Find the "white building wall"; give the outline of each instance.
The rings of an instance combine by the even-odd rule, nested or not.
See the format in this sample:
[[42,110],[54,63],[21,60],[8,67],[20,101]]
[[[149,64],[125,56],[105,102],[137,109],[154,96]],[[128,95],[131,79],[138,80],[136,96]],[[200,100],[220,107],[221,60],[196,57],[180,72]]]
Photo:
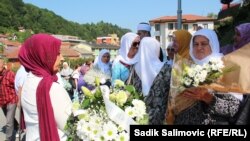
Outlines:
[[[172,22],[169,23],[173,23],[174,28],[172,29],[174,30],[169,30],[168,27],[168,22],[164,23],[160,23],[160,31],[155,31],[155,25],[152,25],[152,35],[153,37],[160,36],[160,41],[162,48],[164,48],[165,49],[169,43],[169,37],[173,35],[173,32],[177,30],[176,28],[175,30],[175,24],[176,23]],[[199,22],[189,23],[185,23],[183,24],[188,24],[188,30],[192,35],[195,32],[193,26],[193,24],[198,24],[196,25],[203,27],[204,29],[204,24],[207,24],[208,29],[214,29],[214,24],[213,22],[209,22],[203,21],[205,22]]]

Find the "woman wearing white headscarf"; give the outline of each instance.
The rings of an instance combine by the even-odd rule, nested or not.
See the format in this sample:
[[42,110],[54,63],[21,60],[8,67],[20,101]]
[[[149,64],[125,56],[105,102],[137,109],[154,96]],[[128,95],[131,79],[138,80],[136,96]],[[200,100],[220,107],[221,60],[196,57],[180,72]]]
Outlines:
[[159,58],[160,52],[160,44],[155,38],[149,37],[144,37],[141,41],[140,46],[138,52],[138,63],[135,64],[135,69],[136,73],[132,80],[132,84],[136,87],[137,90],[142,92],[145,98],[144,99],[149,117],[149,124],[157,125],[165,123],[164,122],[165,116],[168,96],[170,83],[171,67],[166,63],[161,62]]
[[97,69],[101,70],[102,72],[109,76],[111,76],[111,67],[110,58],[110,54],[109,50],[105,49],[102,49],[99,54],[98,59],[96,63],[94,63],[94,68]]
[[[224,94],[215,92],[211,92],[207,89],[203,87],[191,87],[193,88],[188,88],[184,90],[181,94],[181,96],[192,99],[197,101],[191,106],[184,109],[177,114],[176,113],[174,124],[186,124],[190,125],[205,124],[205,125],[210,124],[229,124],[229,118],[234,116],[238,110],[240,102],[241,101],[232,95],[228,94]],[[219,44],[218,39],[216,33],[212,30],[206,29],[202,29],[195,32],[193,36],[190,43],[190,55],[193,60],[196,64],[202,65],[209,62],[210,58],[216,58],[220,59],[223,55],[219,53]]]
[[113,63],[112,70],[112,84],[114,84],[114,81],[118,79],[124,81],[122,82],[126,82],[128,80],[130,73],[131,68],[132,70],[132,65],[136,63],[138,60],[138,56],[137,54],[140,41],[140,39],[138,35],[134,33],[130,32],[122,36],[121,41],[121,46],[118,52],[119,52],[119,54],[115,59]]

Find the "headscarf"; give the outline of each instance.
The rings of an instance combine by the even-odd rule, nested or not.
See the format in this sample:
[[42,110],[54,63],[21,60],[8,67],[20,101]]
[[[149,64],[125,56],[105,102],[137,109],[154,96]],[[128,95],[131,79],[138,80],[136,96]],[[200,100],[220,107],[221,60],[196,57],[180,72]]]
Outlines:
[[147,23],[139,23],[137,27],[137,31],[142,30],[142,31],[146,31],[150,32],[151,30],[151,26]]
[[119,52],[119,54],[114,61],[114,64],[119,61],[121,61],[129,65],[135,64],[138,60],[138,54],[137,54],[132,58],[130,58],[127,56],[131,47],[133,42],[138,35],[134,33],[130,32],[122,36],[121,41],[121,46],[118,52]]
[[54,116],[54,114],[50,98],[50,94],[49,92],[53,82],[56,82],[57,80],[56,72],[53,71],[53,67],[58,55],[60,54],[60,49],[61,41],[49,35],[45,34],[35,34],[26,40],[22,46],[19,53],[19,59],[21,63],[26,69],[30,71],[35,75],[42,78],[38,85],[36,92],[36,98],[38,114],[40,134],[41,141],[60,141],[59,137],[57,127]]
[[96,63],[97,67],[104,73],[110,76],[111,74],[111,63],[110,62],[106,63],[103,63],[102,60],[103,55],[107,53],[110,54],[109,52],[110,51],[106,49],[102,49],[99,54],[98,59]]
[[243,23],[245,24],[241,24],[237,26],[236,25],[236,30],[238,30],[240,34],[241,40],[239,43],[235,44],[234,45],[234,50],[238,49],[242,47],[248,43],[250,42],[250,23]]
[[66,68],[63,67],[61,71],[60,72],[61,75],[66,76],[70,76],[73,72],[73,71],[69,66],[67,62],[63,62],[63,66],[66,66]]
[[161,62],[159,59],[160,49],[160,44],[155,38],[149,37],[144,37],[141,41],[140,46],[138,52],[138,63],[135,64],[135,70],[137,74],[141,80],[142,84],[142,92],[144,96],[147,96],[149,92],[154,80],[160,71],[164,64],[164,62]]
[[189,59],[190,58],[189,51],[190,39],[191,41],[192,35],[186,30],[178,30],[173,33],[174,34],[179,46],[178,50],[178,54],[183,58]]
[[[190,42],[190,55],[193,60],[196,64],[202,65],[206,63],[208,63],[211,58],[211,57],[216,58],[220,58],[224,55],[220,53],[219,54],[220,48],[220,47],[217,35],[213,30],[207,29],[201,29],[197,31],[196,31],[193,36]],[[193,53],[193,41],[195,36],[197,36],[198,35],[204,36],[209,40],[209,44],[211,48],[212,52],[211,54],[201,60],[195,58],[195,57]]]

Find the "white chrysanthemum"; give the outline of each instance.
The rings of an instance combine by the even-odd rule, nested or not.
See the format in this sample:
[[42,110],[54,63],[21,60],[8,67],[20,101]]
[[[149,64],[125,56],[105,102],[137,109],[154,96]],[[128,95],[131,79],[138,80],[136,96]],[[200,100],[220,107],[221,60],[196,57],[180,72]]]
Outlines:
[[88,121],[90,117],[90,114],[88,110],[79,110],[74,113],[80,112],[78,114],[78,118],[81,119],[86,120],[84,121]]
[[109,121],[109,122],[103,125],[103,136],[105,139],[106,140],[113,140],[117,138],[117,136],[118,132],[117,127],[113,122]]
[[89,70],[89,72],[88,70],[84,76],[84,81],[89,84],[94,85],[95,85],[95,81],[96,77],[102,79],[106,79],[104,80],[110,79],[110,76],[107,75],[100,70],[96,69],[97,68],[93,68]]
[[200,82],[204,82],[206,79],[208,72],[206,70],[202,70],[202,72],[201,70],[198,76],[200,80]]
[[128,141],[129,139],[129,134],[124,131],[120,133],[119,134],[117,140],[120,141]]
[[125,112],[129,117],[134,118],[136,116],[136,112],[135,112],[133,107],[130,106],[125,108]]
[[146,106],[144,102],[142,100],[134,99],[132,102],[133,106],[134,104],[133,111],[135,111],[135,117],[140,119],[143,118],[146,113]]
[[184,78],[183,81],[183,82],[186,86],[190,86],[192,82],[192,80],[191,79],[187,77],[188,78]]

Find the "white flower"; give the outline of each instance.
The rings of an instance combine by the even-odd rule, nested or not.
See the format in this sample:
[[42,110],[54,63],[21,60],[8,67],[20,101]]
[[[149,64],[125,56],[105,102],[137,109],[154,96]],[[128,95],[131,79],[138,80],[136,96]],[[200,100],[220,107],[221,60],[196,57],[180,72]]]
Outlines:
[[120,141],[128,141],[129,139],[129,134],[123,131],[123,132],[119,134],[117,140]]
[[117,138],[117,134],[118,132],[117,127],[113,122],[109,121],[108,123],[104,124],[103,129],[103,136],[105,139],[106,140],[113,140]]
[[133,107],[130,106],[125,108],[125,112],[129,117],[134,118],[136,116],[136,112],[135,112]]

